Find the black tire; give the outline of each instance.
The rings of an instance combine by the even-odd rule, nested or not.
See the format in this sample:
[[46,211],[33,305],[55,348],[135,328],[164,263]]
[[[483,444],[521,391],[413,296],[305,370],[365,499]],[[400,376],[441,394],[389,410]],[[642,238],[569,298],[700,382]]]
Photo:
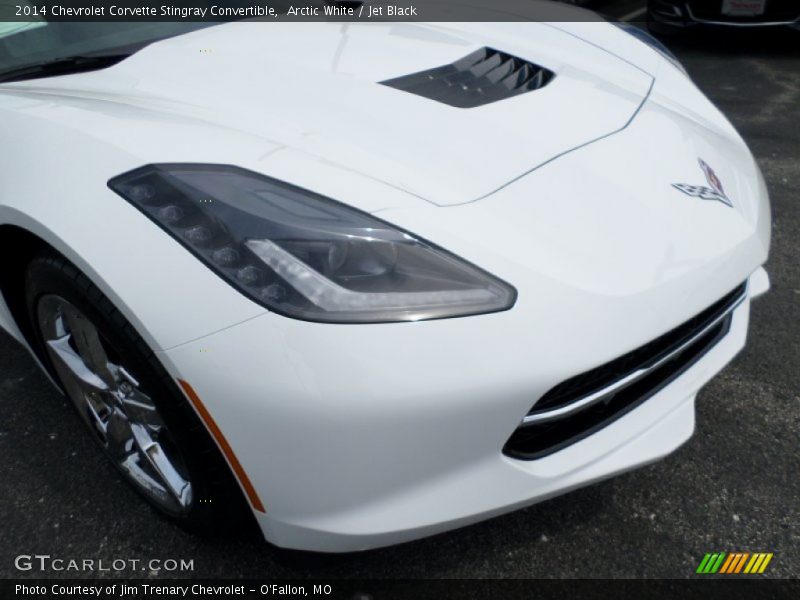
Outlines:
[[[241,532],[246,525],[254,526],[252,514],[227,464],[210,435],[190,404],[147,345],[125,318],[90,280],[71,263],[59,255],[51,254],[37,257],[29,264],[26,275],[26,304],[31,325],[36,337],[34,341],[35,351],[55,381],[64,386],[45,348],[43,335],[36,314],[38,301],[46,294],[57,294],[82,312],[96,328],[105,343],[134,368],[137,377],[149,392],[153,401],[180,453],[192,484],[193,496],[188,512],[180,515],[172,514],[154,502],[149,502],[157,511],[191,532],[213,536]],[[131,485],[146,500],[150,500],[143,491]]]

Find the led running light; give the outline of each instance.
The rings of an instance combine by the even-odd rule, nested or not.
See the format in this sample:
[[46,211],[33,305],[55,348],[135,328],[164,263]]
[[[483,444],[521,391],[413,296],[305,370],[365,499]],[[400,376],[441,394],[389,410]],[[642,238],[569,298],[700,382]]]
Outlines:
[[427,242],[346,205],[250,171],[230,166],[182,164],[148,165],[110,180],[109,186],[143,212],[239,291],[271,310],[292,317],[307,320],[338,323],[412,321],[479,314],[510,309],[517,295],[512,287],[476,267]]

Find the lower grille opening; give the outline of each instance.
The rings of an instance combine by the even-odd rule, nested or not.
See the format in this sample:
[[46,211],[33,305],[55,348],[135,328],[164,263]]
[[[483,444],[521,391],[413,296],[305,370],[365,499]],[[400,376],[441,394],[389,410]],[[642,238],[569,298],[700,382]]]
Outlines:
[[704,0],[694,0],[689,3],[692,14],[699,19],[717,21],[726,21],[742,23],[755,23],[769,21],[787,22],[797,20],[800,16],[800,9],[796,0],[769,0],[764,7],[764,12],[758,15],[746,16],[734,16],[722,14],[720,2],[715,3]]
[[542,397],[502,449],[505,454],[517,459],[532,460],[544,457],[568,446],[596,432],[641,404],[681,375],[728,334],[732,320],[732,311],[745,296],[746,284],[744,284],[692,319],[646,345],[602,366],[572,378],[557,386]]

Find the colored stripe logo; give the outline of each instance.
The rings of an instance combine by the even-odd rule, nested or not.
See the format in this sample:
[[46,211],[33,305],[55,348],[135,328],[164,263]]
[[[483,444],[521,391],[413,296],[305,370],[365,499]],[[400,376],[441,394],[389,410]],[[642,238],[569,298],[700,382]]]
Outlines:
[[738,552],[728,553],[720,552],[718,553],[707,553],[697,568],[696,573],[701,574],[760,574],[764,573],[769,563],[773,559],[774,553],[756,553]]

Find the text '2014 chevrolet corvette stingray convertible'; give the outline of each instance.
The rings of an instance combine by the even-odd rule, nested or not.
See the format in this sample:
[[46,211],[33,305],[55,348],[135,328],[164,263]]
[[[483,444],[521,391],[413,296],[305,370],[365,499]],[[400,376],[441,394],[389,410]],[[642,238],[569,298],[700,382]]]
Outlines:
[[763,176],[741,137],[692,82],[675,58],[645,35],[605,23],[235,23],[213,25],[40,23],[0,33],[0,247],[0,325],[25,346],[72,403],[107,456],[145,500],[189,529],[217,530],[251,513],[268,541],[285,548],[338,552],[367,549],[415,539],[498,515],[659,459],[683,444],[693,432],[695,395],[744,347],[751,300],[770,287],[764,266],[770,243],[770,210]]

